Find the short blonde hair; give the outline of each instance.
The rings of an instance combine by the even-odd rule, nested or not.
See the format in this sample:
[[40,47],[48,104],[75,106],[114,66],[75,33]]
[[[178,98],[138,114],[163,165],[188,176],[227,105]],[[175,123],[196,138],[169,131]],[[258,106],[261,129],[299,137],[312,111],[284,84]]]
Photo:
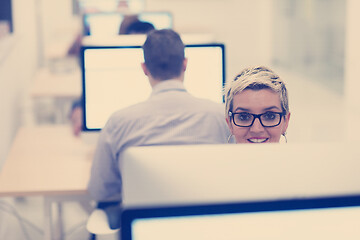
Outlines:
[[279,94],[282,109],[285,114],[289,113],[288,93],[285,84],[280,77],[276,74],[270,69],[266,67],[262,66],[257,66],[255,67],[250,67],[246,68],[239,73],[233,80],[227,83],[224,90],[225,100],[225,116],[228,117],[229,111],[232,111],[233,105],[233,99],[235,95],[241,92],[246,89],[258,90],[263,89],[270,89]]

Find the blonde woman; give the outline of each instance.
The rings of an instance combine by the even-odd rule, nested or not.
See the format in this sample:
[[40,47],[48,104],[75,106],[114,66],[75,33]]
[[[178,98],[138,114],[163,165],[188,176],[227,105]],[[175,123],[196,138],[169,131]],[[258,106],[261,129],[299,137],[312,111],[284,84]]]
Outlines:
[[225,89],[226,120],[232,135],[234,136],[236,143],[266,143],[279,142],[282,135],[286,138],[286,132],[289,122],[290,116],[287,90],[285,84],[280,77],[267,67],[261,66],[245,68],[244,70],[234,78],[234,80],[228,83]]

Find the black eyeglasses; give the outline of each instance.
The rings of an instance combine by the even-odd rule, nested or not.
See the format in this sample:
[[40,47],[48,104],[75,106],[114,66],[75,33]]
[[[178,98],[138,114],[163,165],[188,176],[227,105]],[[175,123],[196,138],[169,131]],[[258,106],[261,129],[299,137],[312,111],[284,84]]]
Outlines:
[[253,114],[245,112],[235,113],[229,111],[229,117],[232,118],[233,122],[236,126],[243,127],[248,127],[252,126],[256,118],[258,118],[260,122],[263,127],[273,127],[278,126],[281,122],[282,116],[286,115],[282,111],[281,113],[277,112],[267,112],[260,114]]

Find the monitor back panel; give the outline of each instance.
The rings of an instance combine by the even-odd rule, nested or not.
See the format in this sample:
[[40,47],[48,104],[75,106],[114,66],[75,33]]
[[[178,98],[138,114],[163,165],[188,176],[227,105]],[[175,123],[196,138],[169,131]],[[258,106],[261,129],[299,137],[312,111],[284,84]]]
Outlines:
[[129,148],[123,153],[121,161],[123,204],[126,208],[134,208],[148,206],[159,206],[187,204],[246,201],[266,199],[301,198],[321,196],[355,194],[360,193],[360,148],[357,142],[347,142],[313,143],[263,144],[227,144],[137,147]]

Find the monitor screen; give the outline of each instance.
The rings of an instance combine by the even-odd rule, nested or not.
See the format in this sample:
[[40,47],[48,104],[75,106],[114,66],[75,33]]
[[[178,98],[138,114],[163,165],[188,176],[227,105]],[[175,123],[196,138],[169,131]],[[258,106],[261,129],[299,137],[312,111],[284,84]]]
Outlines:
[[[83,16],[83,35],[100,36],[114,36],[119,34],[120,25],[124,18],[124,14],[117,12],[97,12],[93,13],[85,13]],[[138,14],[138,19],[141,21],[149,22],[154,25],[155,29],[159,29],[172,28],[173,26],[172,14],[168,12],[143,12]]]
[[[150,96],[151,90],[148,80],[141,68],[141,64],[144,60],[141,46],[125,46],[111,47],[89,46],[81,48],[82,61],[83,95],[83,115],[84,131],[99,130],[103,127],[111,114],[120,109],[146,100]],[[222,90],[225,82],[224,49],[224,44],[205,44],[203,45],[187,45],[185,48],[185,55],[188,59],[188,63],[185,75],[184,85],[190,93],[197,97],[209,99],[221,103],[223,102]]]
[[123,240],[196,240],[217,240],[221,239],[232,240],[246,239],[257,240],[282,240],[325,239],[329,240],[348,239],[352,240],[360,239],[360,194],[344,196],[296,199],[289,199],[270,201],[262,201],[214,204],[210,205],[199,205],[155,208],[133,209],[125,210],[122,215],[121,238]]

